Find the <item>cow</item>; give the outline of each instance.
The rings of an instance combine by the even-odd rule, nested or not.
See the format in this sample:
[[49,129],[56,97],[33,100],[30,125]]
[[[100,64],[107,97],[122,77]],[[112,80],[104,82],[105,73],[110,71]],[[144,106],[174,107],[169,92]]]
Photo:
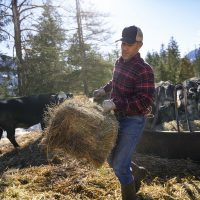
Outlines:
[[159,108],[165,107],[170,105],[170,104],[174,102],[174,84],[172,82],[168,81],[161,81],[158,83],[156,83],[156,93],[157,97],[156,99],[156,103],[158,103]]
[[189,119],[192,120],[199,119],[200,115],[199,111],[199,107],[200,87],[200,80],[188,79],[189,80],[185,80],[182,84],[180,84],[177,86],[176,87],[177,104],[180,114],[184,113],[187,111]]
[[199,116],[200,116],[200,80],[199,83],[197,87],[197,104]]
[[47,109],[47,106],[53,104],[57,104],[63,102],[65,99],[73,97],[73,94],[70,93],[66,94],[63,92],[61,92],[57,94],[54,93],[44,94],[20,97],[4,100],[0,100],[0,140],[4,131],[8,132],[7,133],[7,137],[16,149],[20,145],[16,142],[15,135],[15,129],[18,128],[28,128],[36,124],[40,123],[41,125],[42,131],[45,127],[45,126],[43,118],[44,113]]
[[193,77],[195,78],[188,79],[184,81],[180,84],[177,84],[175,87],[176,103],[177,101],[176,107],[177,105],[177,110],[176,114],[178,129],[179,131],[179,120],[183,120],[184,121],[186,120],[188,127],[189,131],[192,132],[192,127],[190,121],[199,119],[200,115],[199,109],[200,107],[200,79]]
[[179,121],[185,121],[187,122],[189,131],[192,132],[192,128],[190,122],[190,121],[195,120],[200,118],[200,79],[198,78],[193,78],[186,80],[181,83],[177,84],[176,85],[169,81],[161,81],[158,83],[156,83],[155,102],[154,100],[153,110],[154,118],[148,120],[147,128],[155,129],[156,125],[160,125],[164,122],[168,122],[174,120],[176,120],[177,124],[178,132],[180,132],[179,125]]
[[[151,124],[150,128],[153,129],[154,129],[156,125],[162,124],[163,122],[167,122],[172,120],[175,119],[174,97],[174,85],[172,82],[168,81],[161,81],[158,83],[156,83],[155,102],[154,100],[153,110],[154,118],[147,121],[150,121],[147,123]],[[148,124],[147,126],[149,126]]]
[[199,119],[200,115],[199,109],[200,97],[200,79],[195,77],[184,81],[183,84],[183,85],[186,89],[187,93],[187,109],[189,114],[189,118],[190,120],[194,120]]

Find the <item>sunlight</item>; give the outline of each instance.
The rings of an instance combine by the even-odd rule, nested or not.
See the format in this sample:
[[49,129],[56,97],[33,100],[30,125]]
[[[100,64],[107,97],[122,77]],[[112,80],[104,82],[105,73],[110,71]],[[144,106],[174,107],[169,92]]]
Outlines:
[[106,12],[110,12],[114,10],[112,9],[115,4],[115,1],[113,0],[87,0],[92,4],[100,11]]

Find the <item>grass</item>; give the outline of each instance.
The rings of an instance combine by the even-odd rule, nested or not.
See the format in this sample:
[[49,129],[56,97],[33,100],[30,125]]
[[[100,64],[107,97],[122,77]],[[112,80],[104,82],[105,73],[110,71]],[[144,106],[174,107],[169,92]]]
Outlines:
[[[99,169],[94,169],[85,161],[78,161],[67,155],[60,153],[53,155],[47,155],[46,153],[39,145],[41,138],[41,132],[32,132],[32,133],[20,136],[17,139],[21,146],[21,150],[15,151],[9,142],[0,141],[0,147],[1,151],[0,156],[0,200],[57,200],[79,200],[81,199],[86,200],[90,199],[101,200],[117,200],[121,199],[120,194],[120,186],[115,176],[112,171],[106,163]],[[200,165],[189,160],[175,160],[163,159],[149,155],[135,154],[134,159],[138,164],[145,166],[148,170],[149,174],[143,182],[140,190],[138,193],[138,197],[142,200],[196,200],[200,199]]]

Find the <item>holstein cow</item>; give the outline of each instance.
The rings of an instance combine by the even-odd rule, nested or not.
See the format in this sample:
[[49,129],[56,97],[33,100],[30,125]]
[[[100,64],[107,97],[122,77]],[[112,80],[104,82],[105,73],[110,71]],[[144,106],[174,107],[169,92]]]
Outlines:
[[183,82],[183,86],[187,89],[187,109],[189,114],[189,118],[190,120],[194,120],[199,119],[200,115],[199,111],[200,95],[200,79],[196,78],[192,78]]
[[176,91],[177,111],[177,119],[180,120],[186,120],[188,125],[188,129],[192,132],[192,128],[190,122],[190,121],[194,120],[199,119],[200,115],[199,109],[200,105],[200,79],[196,78],[190,78],[192,79],[185,80],[182,84],[176,85]]
[[63,92],[61,92],[57,94],[50,93],[52,94],[42,94],[29,96],[21,97],[5,100],[0,100],[0,139],[1,139],[4,129],[7,133],[7,137],[13,145],[15,148],[19,146],[15,139],[15,129],[18,128],[28,128],[36,124],[41,123],[41,128],[44,129],[45,124],[44,126],[43,115],[44,113],[47,108],[47,105],[53,104],[57,104],[64,101],[65,99],[73,97],[74,96],[70,93],[66,94]]
[[[180,115],[186,112],[190,121],[191,120],[199,119],[200,115],[199,109],[200,99],[200,79],[196,78],[190,78],[192,79],[185,80],[183,83],[176,87],[177,104]],[[180,116],[180,118],[183,118],[185,116]]]
[[161,124],[164,122],[167,122],[172,120],[175,119],[174,97],[174,85],[169,81],[161,81],[158,83],[156,83],[155,102],[154,101],[153,112],[154,116],[153,121],[151,119],[151,128],[154,129],[156,125]]
[[[153,109],[154,118],[149,120],[148,119],[148,128],[154,129],[157,125],[161,124],[164,122],[168,122],[176,119],[177,123],[178,131],[180,131],[179,126],[179,120],[183,120],[187,122],[189,131],[192,132],[192,128],[190,122],[192,120],[199,119],[200,117],[200,79],[196,78],[190,78],[192,79],[185,80],[183,83],[175,85],[169,81],[161,81],[158,83],[156,83],[156,91],[155,100],[154,104]],[[151,125],[150,127],[149,125],[150,123]]]
[[200,117],[200,79],[199,82],[197,89],[197,99],[198,113]]

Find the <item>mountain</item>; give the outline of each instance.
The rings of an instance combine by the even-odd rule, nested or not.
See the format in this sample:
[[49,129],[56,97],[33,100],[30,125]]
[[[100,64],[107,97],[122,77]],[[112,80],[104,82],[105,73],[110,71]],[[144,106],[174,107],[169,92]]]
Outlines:
[[15,61],[14,63],[14,59],[11,57],[0,53],[0,65],[1,69],[2,67],[6,68],[6,67],[10,69],[11,71],[11,69],[16,70],[17,67]]
[[12,57],[7,56],[0,53],[0,88],[3,87],[7,87],[8,93],[11,96],[15,96],[15,90],[17,89],[18,81],[18,77],[16,72],[17,66]]
[[197,57],[200,56],[200,48],[197,48],[189,52],[186,56],[191,62],[194,62]]

